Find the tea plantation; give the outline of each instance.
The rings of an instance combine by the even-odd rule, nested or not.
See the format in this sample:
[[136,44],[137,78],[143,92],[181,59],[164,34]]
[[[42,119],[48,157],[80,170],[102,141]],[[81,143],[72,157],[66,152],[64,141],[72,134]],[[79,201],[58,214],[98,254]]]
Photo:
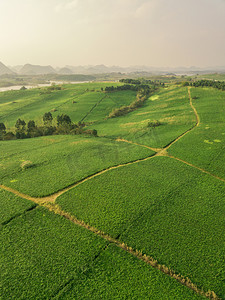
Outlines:
[[[0,93],[0,246],[0,267],[1,271],[0,290],[0,299],[163,299],[225,299],[224,245],[225,211],[225,92],[211,87],[198,87],[167,83],[165,86],[158,83],[144,81],[142,85],[125,85],[120,82],[98,82],[73,84]],[[42,136],[32,137],[28,134],[31,124],[33,129],[42,132]],[[60,117],[69,115],[69,122],[59,124]],[[51,115],[50,122],[43,117],[47,112]],[[17,123],[18,118],[26,123]],[[44,131],[48,127],[53,131]],[[19,136],[19,130],[25,134]]]

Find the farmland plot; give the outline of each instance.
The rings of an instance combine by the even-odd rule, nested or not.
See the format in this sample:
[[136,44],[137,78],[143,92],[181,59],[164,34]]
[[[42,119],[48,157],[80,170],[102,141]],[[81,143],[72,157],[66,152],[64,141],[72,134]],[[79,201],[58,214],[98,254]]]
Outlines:
[[193,103],[196,108],[200,118],[200,125],[180,140],[169,149],[169,153],[173,155],[198,166],[216,175],[225,179],[225,102],[224,93],[225,92],[210,88],[192,88],[191,91]]
[[13,194],[2,189],[0,189],[0,224],[5,224],[15,217],[37,206],[36,205],[36,204],[32,202],[14,195]]
[[[192,127],[195,121],[194,115],[189,103],[187,88],[178,88],[170,87],[169,90],[159,90],[145,102],[144,106],[126,115],[95,123],[89,128],[95,128],[100,136],[107,136],[115,138],[118,137],[142,144],[157,148],[164,147],[182,133]],[[161,126],[154,128],[148,127],[148,123],[157,120],[160,122]],[[110,92],[108,96],[112,97]]]
[[222,296],[224,291],[222,269],[224,249],[223,245],[224,211],[225,188],[223,183],[191,167],[166,157],[151,158],[153,159],[110,171],[82,184],[66,193],[57,199],[57,203],[65,210],[95,227],[126,243],[133,248],[141,250],[163,264],[190,279],[205,290],[210,289]]
[[0,142],[0,154],[2,158],[0,167],[1,171],[0,176],[1,183],[32,196],[45,196],[58,191],[90,175],[112,166],[147,157],[155,153],[148,148],[141,148],[135,145],[113,141],[108,139],[80,136],[50,136],[38,138],[4,142]]

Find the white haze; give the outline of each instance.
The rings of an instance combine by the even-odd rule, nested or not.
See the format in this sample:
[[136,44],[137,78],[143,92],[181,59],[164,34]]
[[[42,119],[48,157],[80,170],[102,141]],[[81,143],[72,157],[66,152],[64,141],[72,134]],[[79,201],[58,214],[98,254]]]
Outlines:
[[196,65],[201,67],[225,65],[225,0],[219,0],[78,0],[0,0],[0,61],[8,65],[15,65],[28,63],[46,65],[50,64],[54,66],[100,64],[125,66],[134,65],[141,65],[171,67]]

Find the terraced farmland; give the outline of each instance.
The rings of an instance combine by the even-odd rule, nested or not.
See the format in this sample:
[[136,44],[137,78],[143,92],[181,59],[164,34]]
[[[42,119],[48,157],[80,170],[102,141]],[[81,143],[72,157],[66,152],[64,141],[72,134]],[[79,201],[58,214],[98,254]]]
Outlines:
[[[61,90],[47,93],[45,89],[0,93],[0,120],[12,129],[18,117],[32,119],[40,123],[44,113],[53,109],[55,116],[60,113],[69,114],[73,122],[85,122],[88,129],[97,129],[98,137],[83,135],[59,135],[8,141],[0,141],[0,158],[1,249],[0,266],[2,271],[0,299],[190,299],[224,299],[225,291],[224,280],[225,172],[223,151],[225,146],[224,123],[225,100],[224,92],[213,89],[183,87],[176,85],[161,87],[145,101],[144,105],[125,115],[111,119],[106,118],[113,109],[130,104],[135,98],[135,91],[103,92],[108,83],[90,83],[77,85],[64,85]],[[13,110],[12,100],[16,106]]]

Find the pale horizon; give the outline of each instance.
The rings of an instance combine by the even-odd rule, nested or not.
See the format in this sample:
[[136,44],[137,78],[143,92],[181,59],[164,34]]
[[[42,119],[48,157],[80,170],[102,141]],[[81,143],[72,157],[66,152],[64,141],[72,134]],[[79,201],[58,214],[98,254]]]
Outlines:
[[26,0],[17,1],[13,0],[0,0],[0,25],[2,29],[0,33],[1,46],[0,51],[0,61],[8,66],[24,65],[28,63],[35,65],[50,65],[54,67],[63,67],[67,65],[77,66],[98,65],[129,67],[130,66],[142,66],[165,68],[189,67],[194,66],[202,68],[225,66],[225,0],[134,0]]

